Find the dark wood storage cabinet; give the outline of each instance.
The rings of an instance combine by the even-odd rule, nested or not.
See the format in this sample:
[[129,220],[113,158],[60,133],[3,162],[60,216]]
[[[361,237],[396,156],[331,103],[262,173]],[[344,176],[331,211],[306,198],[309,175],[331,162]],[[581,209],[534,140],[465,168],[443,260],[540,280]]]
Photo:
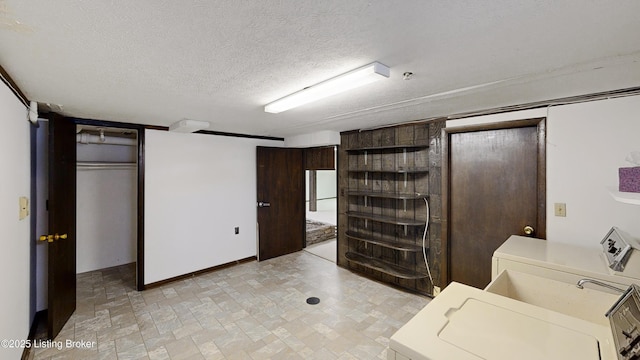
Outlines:
[[[424,259],[425,252],[432,270],[434,255],[431,250],[432,237],[430,233],[425,234],[427,211],[425,201],[430,199],[430,146],[431,140],[428,123],[412,125],[405,125],[377,130],[342,133],[341,144],[338,154],[338,184],[339,188],[338,211],[338,264],[382,281],[420,293],[431,294],[433,285],[429,279]],[[432,213],[437,210],[435,218],[439,220],[439,209],[430,209]],[[433,224],[434,216],[431,216],[429,230]]]

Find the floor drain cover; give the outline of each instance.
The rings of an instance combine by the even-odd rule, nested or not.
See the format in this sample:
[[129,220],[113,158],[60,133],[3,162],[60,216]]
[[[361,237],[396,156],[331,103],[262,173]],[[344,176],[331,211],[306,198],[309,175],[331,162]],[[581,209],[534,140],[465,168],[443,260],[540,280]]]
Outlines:
[[319,303],[320,301],[320,299],[316,297],[310,297],[306,300],[307,304],[315,305]]

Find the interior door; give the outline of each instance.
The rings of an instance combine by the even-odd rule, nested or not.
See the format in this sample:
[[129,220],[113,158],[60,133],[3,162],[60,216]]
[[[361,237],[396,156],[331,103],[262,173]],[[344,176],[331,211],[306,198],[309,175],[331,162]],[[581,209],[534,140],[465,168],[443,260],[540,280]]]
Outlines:
[[491,261],[493,253],[511,234],[546,237],[545,197],[544,119],[534,119],[528,121],[516,122],[476,129],[447,130],[447,162],[448,188],[446,192],[447,202],[447,216],[448,282],[455,281],[483,289],[491,280]]
[[305,236],[305,193],[303,153],[303,149],[285,148],[257,147],[257,196],[258,242],[258,260],[261,261],[302,250]]
[[52,116],[49,122],[49,191],[48,209],[50,242],[48,242],[48,335],[50,339],[55,338],[75,310],[76,306],[76,241],[75,237],[76,229],[76,127],[73,122],[60,116]]

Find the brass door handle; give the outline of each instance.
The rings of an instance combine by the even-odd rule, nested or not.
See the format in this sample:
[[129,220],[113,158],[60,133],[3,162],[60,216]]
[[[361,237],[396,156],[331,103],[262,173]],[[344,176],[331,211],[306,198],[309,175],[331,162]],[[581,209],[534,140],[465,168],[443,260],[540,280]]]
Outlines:
[[528,226],[525,226],[523,230],[526,235],[532,235],[534,232],[534,228],[532,226],[526,225]]
[[44,235],[40,236],[39,240],[42,241],[46,241],[50,243],[51,243],[55,240],[63,239],[67,239],[69,235],[65,234],[61,234],[61,235],[56,233],[55,235]]

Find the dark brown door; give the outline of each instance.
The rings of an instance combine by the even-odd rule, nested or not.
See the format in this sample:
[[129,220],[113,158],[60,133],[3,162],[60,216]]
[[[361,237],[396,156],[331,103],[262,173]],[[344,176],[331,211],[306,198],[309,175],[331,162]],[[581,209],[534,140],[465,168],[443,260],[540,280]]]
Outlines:
[[305,191],[302,149],[257,147],[257,215],[259,232],[258,260],[260,261],[302,250],[305,233]]
[[502,128],[474,129],[447,132],[448,162],[447,166],[448,180],[447,202],[448,206],[448,260],[449,280],[459,282],[483,289],[491,280],[491,261],[493,252],[512,234],[545,237],[545,229],[544,122],[540,119],[502,124],[513,127]]
[[76,126],[72,121],[54,115],[49,122],[49,185],[48,216],[49,234],[54,236],[53,241],[48,243],[48,335],[52,340],[59,333],[76,308],[76,164]]

